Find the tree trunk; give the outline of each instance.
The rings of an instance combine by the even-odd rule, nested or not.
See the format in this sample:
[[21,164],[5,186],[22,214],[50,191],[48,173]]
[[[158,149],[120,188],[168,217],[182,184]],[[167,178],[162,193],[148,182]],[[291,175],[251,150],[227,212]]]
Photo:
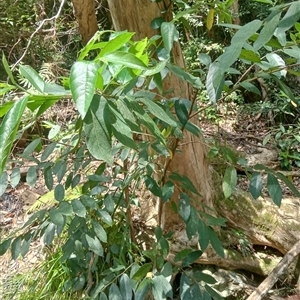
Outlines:
[[95,0],[72,0],[75,16],[78,22],[79,28],[80,33],[82,37],[83,44],[86,44],[93,36],[96,32],[97,32],[98,28],[97,20],[95,10]]
[[239,8],[239,4],[238,0],[235,0],[231,7],[232,11],[232,16],[233,14],[232,21],[233,23],[237,25],[240,25],[241,21],[240,23],[239,13],[240,15]]
[[[159,17],[163,17],[167,21],[172,20],[172,6],[170,1],[153,2],[149,0],[127,0],[125,6],[123,0],[108,0],[108,2],[115,30],[127,30],[136,33],[135,39],[139,40],[148,37],[148,38],[158,33],[157,31],[152,29],[150,25],[152,20]],[[206,149],[202,137],[197,137],[187,132],[179,144],[180,153],[176,153],[175,159],[170,164],[169,172],[177,172],[181,175],[185,175],[191,180],[202,196],[197,198],[192,198],[203,203],[211,207],[213,198],[211,184],[211,176],[208,163],[206,157]],[[191,89],[187,82],[182,81],[173,75],[169,75],[164,81],[164,91],[173,90],[171,96],[180,97],[191,100],[192,96]],[[182,226],[179,215],[173,212],[170,203],[163,206],[162,215],[162,227],[168,231],[177,230]],[[185,65],[180,45],[177,41],[173,47],[173,62],[184,69]],[[178,191],[176,191],[173,200],[177,203],[178,195]],[[193,122],[197,124],[197,117]]]

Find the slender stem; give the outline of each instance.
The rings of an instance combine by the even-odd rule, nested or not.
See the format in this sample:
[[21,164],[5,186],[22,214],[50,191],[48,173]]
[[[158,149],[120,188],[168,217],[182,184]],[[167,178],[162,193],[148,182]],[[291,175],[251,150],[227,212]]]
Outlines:
[[44,25],[47,21],[48,22],[58,19],[61,13],[63,7],[66,1],[67,0],[62,0],[60,6],[56,15],[50,18],[45,19],[41,22],[37,28],[31,35],[29,38],[27,45],[24,52],[23,53],[16,63],[13,65],[12,70],[20,63],[25,56],[28,51],[31,44],[33,38]]
[[[171,154],[167,161],[166,161],[162,178],[161,185],[162,187],[165,183],[167,178],[167,174],[170,167],[171,163],[174,159],[176,152],[180,139],[181,138],[176,138],[174,142],[173,141],[173,146],[169,147],[171,148]],[[188,120],[189,120],[195,116],[197,114],[193,114],[193,108],[197,98],[198,93],[198,89],[194,94],[191,102],[191,106],[188,115]],[[164,203],[163,203],[162,199],[159,199],[158,216],[158,225],[161,226],[162,224],[162,217],[163,207]],[[186,124],[184,124],[183,126],[182,124],[181,131],[183,132],[185,128]]]
[[[129,185],[126,185],[125,189],[124,190],[124,196],[126,207],[126,213],[129,225],[131,239],[133,243],[137,244],[133,224],[130,207],[131,207],[130,203],[129,190]],[[124,174],[128,174],[128,161],[129,160],[125,159],[123,168]]]

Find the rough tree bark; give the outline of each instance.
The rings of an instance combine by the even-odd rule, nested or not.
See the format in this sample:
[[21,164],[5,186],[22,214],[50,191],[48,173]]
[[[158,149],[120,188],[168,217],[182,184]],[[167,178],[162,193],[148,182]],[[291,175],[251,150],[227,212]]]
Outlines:
[[95,9],[95,0],[72,0],[75,16],[78,22],[80,34],[81,34],[83,44],[86,44],[93,36],[97,31],[98,27]]
[[[158,32],[153,30],[150,25],[152,20],[159,17],[163,17],[167,21],[172,20],[172,3],[168,0],[157,2],[153,2],[149,0],[127,0],[125,6],[123,0],[108,0],[108,2],[115,30],[127,30],[136,33],[135,38],[137,40],[152,36]],[[184,138],[179,144],[180,153],[176,154],[175,158],[170,165],[169,172],[177,172],[182,175],[187,175],[198,189],[202,197],[195,200],[206,204],[211,207],[213,198],[211,183],[211,176],[209,166],[206,157],[206,148],[201,137],[196,137],[189,133],[185,133]],[[191,90],[188,84],[171,75],[164,81],[164,90],[173,90],[172,96],[180,97],[191,100],[192,96]],[[175,215],[168,202],[163,208],[162,215],[162,227],[168,230],[178,230],[178,224],[182,224],[177,213]],[[174,43],[173,56],[173,62],[181,67],[185,67],[183,57],[179,43]],[[178,197],[178,190],[173,197],[174,202]],[[197,118],[195,118],[194,123],[197,123]]]

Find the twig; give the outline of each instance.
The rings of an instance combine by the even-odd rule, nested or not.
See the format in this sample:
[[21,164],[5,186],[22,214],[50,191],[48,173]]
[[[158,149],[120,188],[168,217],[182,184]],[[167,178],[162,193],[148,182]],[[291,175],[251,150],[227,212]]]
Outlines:
[[267,293],[272,287],[275,284],[279,277],[291,263],[298,254],[299,256],[300,250],[300,239],[286,254],[283,258],[273,270],[269,275],[259,286],[247,299],[248,300],[261,300]]
[[88,296],[89,292],[93,285],[94,284],[92,272],[92,268],[95,260],[95,253],[92,253],[92,256],[89,263],[88,272],[88,279],[87,286],[85,291]]
[[[132,219],[131,212],[130,208],[131,208],[129,196],[129,186],[127,185],[124,190],[124,199],[126,206],[126,213],[129,225],[130,234],[131,240],[133,243],[137,244],[136,238],[135,237],[135,233]],[[123,170],[125,174],[128,174],[128,160],[126,159],[125,158],[124,163]]]
[[37,28],[31,35],[28,41],[27,45],[23,54],[22,55],[14,65],[13,64],[12,70],[14,70],[17,65],[22,61],[28,51],[31,44],[33,38],[44,25],[47,21],[48,22],[58,19],[61,13],[63,7],[66,1],[67,0],[62,0],[60,6],[56,15],[50,18],[45,19],[42,21],[41,22]]

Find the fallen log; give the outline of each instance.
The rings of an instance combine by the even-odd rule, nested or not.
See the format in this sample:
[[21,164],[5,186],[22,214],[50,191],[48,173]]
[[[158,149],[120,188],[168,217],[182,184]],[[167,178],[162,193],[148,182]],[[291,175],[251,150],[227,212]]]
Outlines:
[[263,298],[276,282],[278,280],[279,276],[283,274],[283,273],[297,256],[299,255],[300,251],[300,239],[287,253],[284,257],[273,270],[269,275],[259,286],[247,299],[248,300],[259,300],[263,299]]
[[297,198],[287,198],[283,199],[282,204],[280,208],[273,203],[271,199],[265,198],[261,198],[254,200],[249,193],[239,190],[237,190],[230,198],[225,200],[223,199],[215,202],[215,208],[219,215],[227,219],[227,225],[231,227],[242,231],[254,245],[264,245],[278,250],[283,254],[287,253],[300,238],[300,200]]

